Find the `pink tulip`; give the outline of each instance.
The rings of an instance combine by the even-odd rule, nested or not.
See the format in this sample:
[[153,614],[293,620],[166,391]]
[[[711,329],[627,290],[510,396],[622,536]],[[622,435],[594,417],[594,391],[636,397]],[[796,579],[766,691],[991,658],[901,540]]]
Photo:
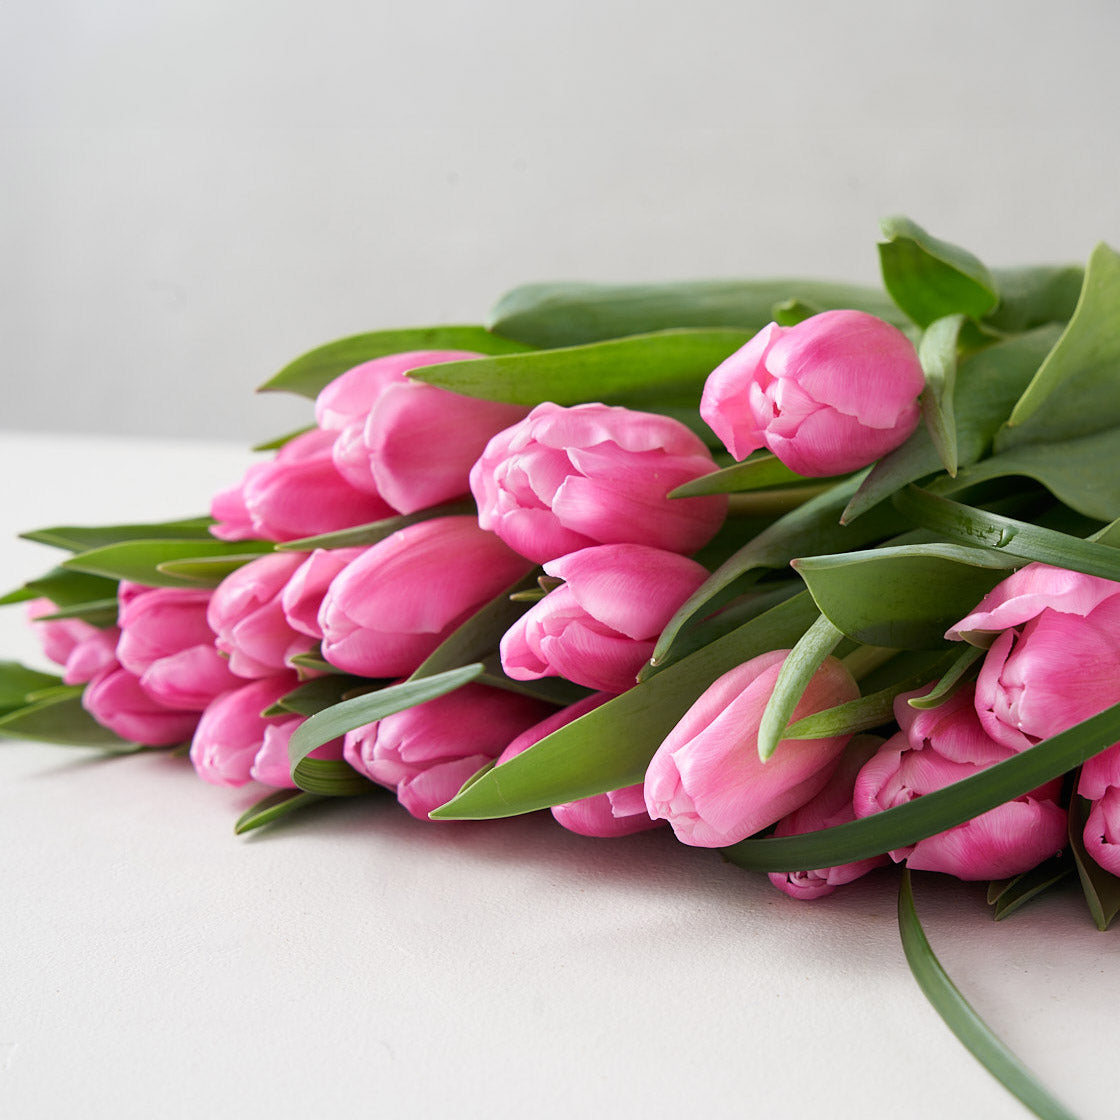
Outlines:
[[283,608],[282,596],[289,582],[304,564],[306,557],[303,553],[279,552],[265,555],[242,566],[225,578],[214,591],[210,601],[207,619],[216,637],[216,648],[228,656],[230,670],[240,678],[257,678],[288,673],[291,669],[290,660],[295,655],[308,652],[314,646],[311,638],[293,629]]
[[[861,768],[882,744],[882,740],[872,736],[858,736],[848,744],[839,765],[826,785],[813,799],[780,820],[774,830],[774,836],[782,837],[812,832],[846,823],[855,819],[853,804],[853,785]],[[813,870],[772,873],[768,877],[775,887],[795,899],[810,900],[833,893],[837,887],[851,882],[889,862],[886,854],[842,865]]]
[[340,472],[355,488],[381,496],[401,513],[410,513],[469,493],[468,472],[492,436],[526,416],[528,408],[466,396],[406,378],[407,371],[427,365],[478,358],[483,355],[465,351],[417,351],[375,359],[345,372],[322,391],[315,406],[320,427],[340,429],[333,456]]
[[984,660],[976,687],[976,707],[985,731],[1003,745],[1017,752],[1061,732],[1120,701],[1120,583],[1039,564],[1030,564],[1006,579],[988,594],[975,610],[947,633],[950,638],[966,637],[977,644],[987,644],[997,634]]
[[455,796],[467,779],[500,754],[512,739],[551,708],[540,700],[501,690],[468,683],[456,691],[386,717],[347,733],[344,739],[344,758],[360,773],[397,792],[399,802],[416,818],[427,820],[430,812]]
[[[304,721],[304,717],[296,715],[266,722],[260,747],[254,756],[249,773],[253,780],[275,788],[298,788],[291,777],[289,742],[293,733]],[[343,759],[343,739],[336,738],[310,752],[310,758]]]
[[559,675],[585,687],[617,693],[634,686],[636,673],[651,655],[658,635],[682,603],[702,584],[709,574],[703,566],[677,554],[633,543],[590,547],[544,564],[546,574],[566,581],[533,606],[502,638],[500,650],[503,669],[512,679],[527,680]]
[[917,427],[920,412],[917,398],[924,388],[924,375],[913,346],[899,329],[863,311],[832,309],[786,329],[772,322],[716,369],[706,381],[699,413],[738,460],[765,446],[793,471],[806,476],[834,476],[863,467],[902,444]]
[[378,496],[357,490],[340,475],[332,459],[336,433],[314,429],[287,442],[271,462],[251,466],[240,483],[214,497],[210,513],[219,522],[210,529],[213,535],[225,540],[259,539],[285,541],[343,529],[395,516],[396,511]]
[[363,547],[314,550],[295,571],[283,589],[280,600],[287,623],[294,630],[318,641],[324,636],[318,622],[318,615],[329,584],[351,562],[363,553]]
[[141,687],[155,699],[171,708],[201,712],[217,695],[239,684],[214,646],[215,635],[207,621],[207,610],[211,595],[210,591],[181,588],[152,588],[124,582],[119,615],[121,633],[116,655],[124,667],[139,678]]
[[217,785],[240,786],[249,781],[256,758],[263,746],[266,729],[270,726],[291,721],[291,715],[265,717],[260,714],[298,686],[298,679],[293,672],[283,677],[276,676],[259,679],[224,693],[212,702],[200,719],[191,744],[190,757],[196,771],[203,780]]
[[[782,741],[765,764],[758,757],[757,739],[760,720],[789,650],[778,650],[762,654],[724,674],[703,693],[660,746],[648,767],[645,783],[646,806],[651,817],[668,819],[680,841],[695,846],[715,847],[736,843],[782,818],[814,797],[827,783],[850,736]],[[847,669],[835,658],[828,658],[811,680],[793,714],[794,720],[857,698],[860,693]]]
[[1077,794],[1091,802],[1090,809],[1083,832],[1083,839],[1086,851],[1097,863],[1112,874],[1120,876],[1120,744],[1115,744],[1103,752],[1087,760],[1081,768]]
[[472,516],[435,518],[408,526],[369,548],[332,580],[318,617],[323,634],[322,655],[337,668],[363,676],[388,678],[409,675],[461,622],[528,571],[531,565],[504,545],[497,537],[479,528]]
[[[939,707],[919,712],[905,702],[918,693],[904,694],[895,700],[895,715],[903,729],[889,740],[859,772],[853,792],[855,816],[862,818],[906,802],[972,776],[1015,753],[986,734],[975,711],[971,686],[962,688]],[[1006,878],[1027,871],[1062,848],[1066,839],[1066,813],[1057,803],[1061,784],[1058,780],[1004,804],[958,826],[889,853],[896,862],[904,860],[913,869],[943,872],[965,880]]]
[[662,416],[599,404],[586,404],[565,408],[547,402],[536,407],[526,418],[493,438],[470,473],[470,485],[479,506],[479,524],[497,533],[510,547],[539,563],[600,543],[639,543],[687,554],[703,546],[718,531],[726,512],[726,498],[720,495],[685,499],[667,499],[667,492],[714,469],[714,462],[701,440],[679,422]]
[[121,632],[115,627],[101,629],[79,619],[63,619],[41,620],[41,616],[55,612],[58,607],[48,599],[40,598],[27,603],[27,618],[34,624],[46,657],[64,667],[63,682],[70,685],[85,683],[101,672],[117,664],[116,647]]
[[[641,783],[628,787],[554,806],[551,811],[556,821],[568,830],[585,836],[607,838],[624,836],[660,826],[660,822],[652,820],[646,810]],[[614,694],[600,691],[556,712],[525,731],[510,743],[499,757],[497,765],[502,765],[557,730],[614,698]]]
[[100,723],[127,741],[153,746],[167,746],[189,741],[199,719],[198,712],[173,709],[152,698],[142,686],[138,677],[124,668],[115,665],[102,671],[89,682],[82,695],[82,706]]

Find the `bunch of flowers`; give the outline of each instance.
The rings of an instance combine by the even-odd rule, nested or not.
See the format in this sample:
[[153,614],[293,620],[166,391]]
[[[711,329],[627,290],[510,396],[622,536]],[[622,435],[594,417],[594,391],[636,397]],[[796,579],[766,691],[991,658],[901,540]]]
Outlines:
[[[1086,266],[990,271],[972,255],[896,218],[879,246],[885,291],[807,281],[733,282],[633,287],[535,285],[506,295],[485,327],[439,327],[360,334],[304,354],[264,386],[314,399],[314,426],[268,445],[271,456],[213,499],[209,517],[150,525],[49,528],[26,535],[71,553],[58,567],[5,597],[25,601],[58,676],[6,662],[0,733],[120,749],[181,746],[204,781],[272,788],[236,825],[244,832],[319,800],[390,789],[413,816],[443,822],[549,810],[562,827],[597,838],[668,826],[683,843],[714,848],[795,898],[817,898],[890,863],[989,882],[997,918],[1073,874],[1102,930],[1120,905],[1120,480],[1106,465],[1120,447],[1120,257],[1102,244]],[[910,954],[921,934],[900,917]]]

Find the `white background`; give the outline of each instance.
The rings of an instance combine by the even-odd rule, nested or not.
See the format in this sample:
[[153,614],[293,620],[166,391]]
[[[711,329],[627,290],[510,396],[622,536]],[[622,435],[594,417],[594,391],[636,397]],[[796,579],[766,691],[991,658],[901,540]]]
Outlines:
[[395,3],[346,0],[11,0],[0,7],[0,327],[6,427],[263,438],[302,423],[306,412],[295,400],[252,398],[251,389],[310,346],[374,327],[480,320],[501,292],[523,281],[568,278],[615,280],[807,273],[875,281],[877,219],[900,211],[995,265],[1085,259],[1097,239],[1120,243],[1117,45],[1120,7],[1106,0],[1067,3],[863,0],[798,4],[592,0]]

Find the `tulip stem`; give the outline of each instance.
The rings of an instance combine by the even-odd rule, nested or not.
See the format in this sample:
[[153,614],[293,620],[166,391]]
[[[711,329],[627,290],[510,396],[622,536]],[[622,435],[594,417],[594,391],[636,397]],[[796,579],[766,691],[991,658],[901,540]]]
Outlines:
[[892,648],[869,645],[862,645],[840,660],[858,682],[897,655],[900,651]]
[[741,517],[781,513],[794,509],[827,490],[834,484],[834,480],[826,484],[819,484],[736,493],[729,495],[728,516],[733,517]]

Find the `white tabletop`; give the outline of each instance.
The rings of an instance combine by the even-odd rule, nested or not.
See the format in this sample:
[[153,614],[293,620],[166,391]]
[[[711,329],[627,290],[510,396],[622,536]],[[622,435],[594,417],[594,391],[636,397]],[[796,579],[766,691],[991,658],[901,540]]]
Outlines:
[[[608,842],[566,834],[545,814],[506,821],[434,825],[412,820],[389,796],[318,806],[278,826],[238,839],[232,821],[264,791],[218,789],[196,780],[187,762],[157,753],[110,759],[90,750],[0,741],[0,839],[4,849],[0,933],[0,1113],[6,1117],[569,1117],[574,1115],[715,1118],[979,1117],[1016,1120],[1028,1115],[954,1040],[912,981],[896,936],[896,876],[881,872],[816,903],[794,903],[757,877],[658,832]],[[935,951],[976,1009],[1071,1108],[1084,1118],[1116,1116],[1120,1090],[1115,1007],[1120,985],[1119,931],[1097,933],[1074,888],[1046,896],[1003,923],[993,924],[980,886],[916,875],[917,905]],[[235,480],[249,457],[229,445],[155,443],[0,434],[0,466],[6,494],[0,527],[0,569],[5,590],[49,566],[58,554],[10,535],[50,524],[162,519],[205,511],[210,492]],[[0,615],[0,656],[42,662],[17,606]]]

